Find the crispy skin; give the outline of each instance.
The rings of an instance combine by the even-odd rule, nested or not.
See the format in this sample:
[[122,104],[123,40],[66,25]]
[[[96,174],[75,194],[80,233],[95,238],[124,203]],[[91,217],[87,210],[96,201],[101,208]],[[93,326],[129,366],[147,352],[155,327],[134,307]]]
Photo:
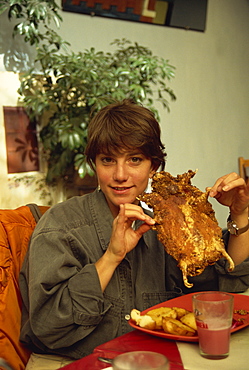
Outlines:
[[191,178],[197,173],[189,169],[189,172],[173,177],[170,173],[162,171],[154,175],[152,183],[152,193],[145,193],[138,198],[147,203],[154,211],[154,216],[156,223],[153,228],[157,230],[159,239],[165,247],[166,252],[176,259],[183,275],[183,280],[186,287],[194,286],[188,282],[187,276],[195,276],[201,274],[207,266],[213,264],[223,256],[229,261],[230,266],[230,270],[233,270],[234,264],[231,258],[225,250],[222,238],[222,231],[217,222],[211,203],[208,202],[208,191],[204,193],[196,187],[191,184]]

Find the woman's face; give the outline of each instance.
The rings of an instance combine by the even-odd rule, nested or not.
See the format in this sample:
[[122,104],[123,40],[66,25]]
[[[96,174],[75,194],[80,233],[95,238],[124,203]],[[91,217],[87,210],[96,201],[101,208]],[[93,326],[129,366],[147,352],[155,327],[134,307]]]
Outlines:
[[154,174],[151,159],[146,158],[140,151],[135,149],[135,150],[122,151],[121,153],[111,154],[112,155],[101,154],[101,153],[96,156],[96,172],[99,184],[101,189],[105,195],[107,202],[114,217],[118,214],[120,204],[131,203],[139,204],[136,197],[142,193],[147,187],[149,178]]

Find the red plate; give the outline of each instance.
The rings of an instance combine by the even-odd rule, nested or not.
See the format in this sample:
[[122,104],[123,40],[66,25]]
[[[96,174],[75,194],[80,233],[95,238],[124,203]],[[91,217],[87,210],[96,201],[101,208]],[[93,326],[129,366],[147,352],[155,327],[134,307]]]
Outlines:
[[[233,326],[231,330],[231,334],[249,325],[249,300],[249,296],[245,295],[235,294],[229,293],[234,296],[234,310],[244,310],[248,311],[248,313],[244,315],[238,313],[234,313],[234,319],[236,322],[237,326]],[[172,299],[156,305],[147,309],[142,312],[142,314],[146,314],[149,310],[161,307],[177,307],[184,308],[192,312],[192,295],[196,293],[192,293],[176,298]],[[136,325],[133,320],[129,319],[129,324],[134,328],[149,334],[167,339],[183,341],[190,342],[198,342],[198,336],[191,336],[193,337],[174,335],[165,333],[163,330],[150,330],[142,328]],[[239,322],[236,320],[242,320]]]

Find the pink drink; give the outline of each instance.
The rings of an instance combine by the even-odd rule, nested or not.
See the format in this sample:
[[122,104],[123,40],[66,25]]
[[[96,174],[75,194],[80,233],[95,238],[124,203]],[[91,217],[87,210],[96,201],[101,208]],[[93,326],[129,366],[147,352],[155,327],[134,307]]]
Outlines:
[[200,352],[201,356],[211,359],[221,359],[227,357],[229,353],[230,331],[232,323],[233,309],[233,296],[228,293],[222,292],[210,291],[208,292],[201,292],[193,295],[192,299],[193,301],[193,307],[198,331]]
[[209,329],[198,326],[198,331],[200,350],[202,356],[208,358],[223,358],[227,357],[229,353],[230,335],[230,327],[226,328],[216,329]]

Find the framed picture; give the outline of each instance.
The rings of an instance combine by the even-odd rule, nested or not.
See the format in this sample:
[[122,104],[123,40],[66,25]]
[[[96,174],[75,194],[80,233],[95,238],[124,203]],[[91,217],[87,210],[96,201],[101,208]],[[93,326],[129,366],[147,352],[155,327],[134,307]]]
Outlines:
[[8,174],[33,171],[39,171],[38,141],[36,133],[36,126],[35,122],[30,122],[30,121],[23,107],[15,107],[3,106],[4,116],[4,120],[6,143]]
[[[90,0],[86,1],[78,0],[62,0],[62,10],[86,14],[92,16],[101,16],[110,18],[114,19],[118,19],[132,21],[150,23],[154,23],[158,22],[156,6],[159,1],[153,0]],[[169,7],[168,6],[168,1],[160,1],[165,8]],[[165,10],[163,13],[165,14]]]
[[145,23],[170,27],[183,28],[187,30],[204,31],[206,26],[207,0],[84,0],[62,0],[62,9],[65,11],[79,13],[91,16],[100,16],[115,19]]

